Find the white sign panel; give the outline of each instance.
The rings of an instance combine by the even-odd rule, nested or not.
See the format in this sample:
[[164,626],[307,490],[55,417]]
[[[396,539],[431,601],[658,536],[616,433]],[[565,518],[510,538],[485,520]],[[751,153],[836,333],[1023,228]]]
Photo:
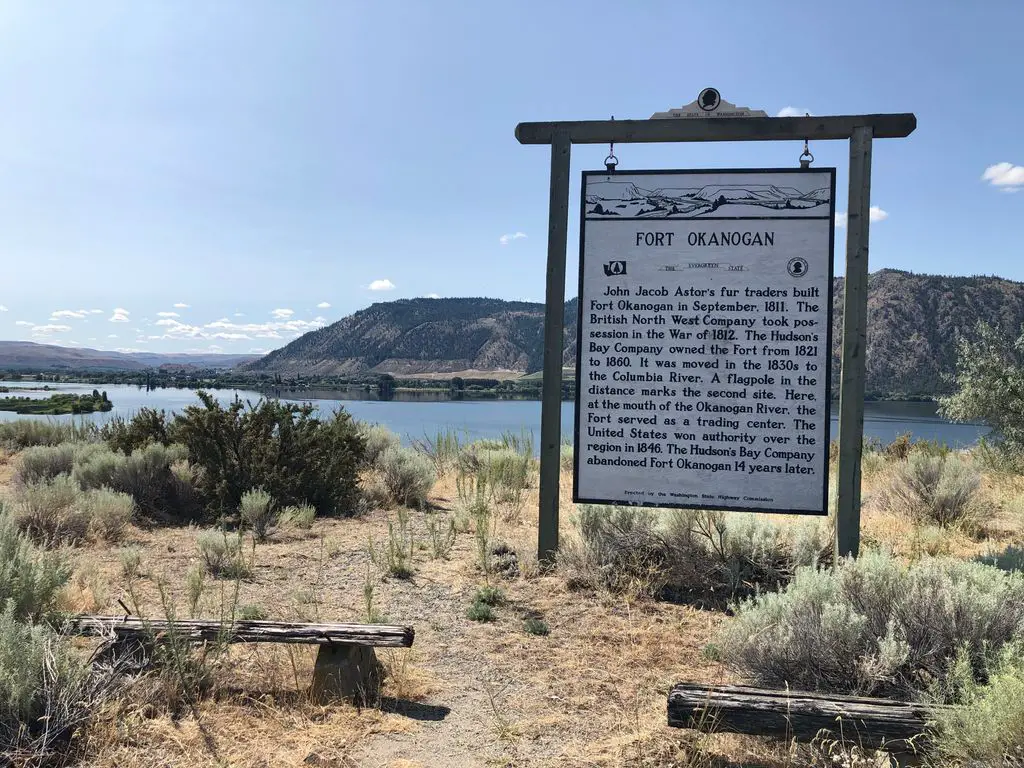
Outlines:
[[833,239],[835,169],[584,172],[579,300],[574,501],[812,514],[827,514]]

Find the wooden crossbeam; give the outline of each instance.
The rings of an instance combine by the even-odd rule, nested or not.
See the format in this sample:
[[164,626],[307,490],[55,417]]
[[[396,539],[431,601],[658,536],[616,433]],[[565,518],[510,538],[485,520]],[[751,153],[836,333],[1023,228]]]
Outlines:
[[415,634],[413,627],[391,625],[324,623],[307,623],[253,620],[237,620],[232,623],[203,619],[184,619],[172,621],[142,619],[138,617],[79,615],[69,620],[65,628],[68,633],[90,636],[108,636],[112,634],[121,639],[148,639],[154,636],[174,632],[179,637],[194,642],[219,640],[234,643],[276,643],[386,647],[412,647]]

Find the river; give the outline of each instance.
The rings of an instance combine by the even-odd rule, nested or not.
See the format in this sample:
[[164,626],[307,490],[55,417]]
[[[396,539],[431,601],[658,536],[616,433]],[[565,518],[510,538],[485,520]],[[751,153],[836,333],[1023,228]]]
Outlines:
[[[539,437],[541,405],[539,401],[507,400],[454,401],[412,396],[402,400],[384,401],[365,399],[362,393],[334,393],[318,391],[298,394],[284,393],[285,398],[310,401],[323,410],[332,412],[343,405],[356,419],[383,424],[406,439],[433,435],[450,428],[471,439],[500,436],[505,431],[517,433],[528,431]],[[865,436],[888,442],[908,431],[916,439],[938,440],[956,448],[971,445],[990,430],[983,425],[951,423],[937,416],[935,404],[916,402],[870,402],[865,404]],[[89,393],[95,388],[106,391],[114,406],[112,412],[75,416],[24,416],[0,410],[0,421],[22,418],[47,419],[84,419],[102,423],[114,415],[130,416],[141,407],[178,411],[198,401],[193,390],[164,388],[147,391],[144,387],[129,385],[111,385],[99,386],[66,383],[50,384],[51,392],[12,392],[11,395],[45,397],[56,391],[71,393]],[[236,395],[254,402],[262,396],[257,392],[242,390],[214,390],[213,394],[222,402],[230,402]],[[565,401],[562,408],[562,429],[564,438],[572,439],[574,403]],[[837,436],[838,407],[833,403],[831,429],[832,439]],[[0,386],[19,387],[37,386],[31,382],[0,382]]]

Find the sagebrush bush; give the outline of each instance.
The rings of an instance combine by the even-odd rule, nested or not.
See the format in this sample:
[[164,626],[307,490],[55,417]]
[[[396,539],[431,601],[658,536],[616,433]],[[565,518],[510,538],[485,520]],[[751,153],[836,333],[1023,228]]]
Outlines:
[[36,766],[62,764],[67,758],[72,739],[87,723],[114,689],[117,678],[103,671],[91,672],[86,660],[77,654],[47,626],[22,622],[9,605],[0,611],[0,756],[14,764]]
[[378,549],[371,537],[368,543],[368,553],[372,562],[385,573],[401,579],[411,578],[414,571],[415,540],[411,527],[408,509],[400,508],[397,512],[395,521],[388,520],[388,538]]
[[54,446],[38,446],[27,448],[18,454],[15,464],[15,472],[14,479],[17,484],[24,485],[32,484],[50,480],[61,474],[70,474],[74,466],[75,448],[73,444],[68,443]]
[[1006,573],[985,565],[944,558],[925,558],[906,565],[887,555],[868,551],[855,560],[843,560],[835,570],[798,569],[792,582],[781,592],[764,594],[738,604],[735,619],[724,626],[719,644],[725,659],[749,678],[770,687],[885,695],[910,695],[943,678],[956,652],[963,650],[975,671],[984,670],[989,656],[1024,634],[1024,575]]
[[892,470],[887,482],[879,496],[882,507],[893,513],[906,516],[918,522],[931,523],[945,527],[954,526],[974,530],[982,519],[984,511],[976,496],[980,485],[980,475],[966,462],[955,455],[933,456],[926,453],[912,453],[906,462],[897,464]]
[[83,498],[84,508],[88,516],[88,532],[91,537],[104,541],[114,543],[122,540],[128,525],[131,521],[135,510],[135,502],[131,496],[106,488],[88,491]]
[[98,427],[94,422],[83,420],[62,420],[19,419],[0,423],[0,445],[13,450],[21,450],[35,446],[54,446],[70,442],[88,442],[98,439]]
[[197,545],[200,556],[207,571],[216,578],[247,578],[250,574],[250,570],[245,560],[243,549],[243,541],[239,533],[231,533],[218,529],[211,529],[199,533]]
[[282,509],[278,519],[279,525],[289,527],[305,530],[310,529],[315,521],[316,511],[312,505],[305,504],[287,506]]
[[954,701],[955,707],[935,709],[930,727],[930,766],[1015,766],[1024,760],[1024,648],[1005,648],[988,671],[986,684],[977,683],[969,658],[961,654],[954,660],[940,699]]
[[814,565],[829,551],[829,534],[814,522],[782,527],[755,516],[734,516],[728,520],[722,512],[649,510],[644,508],[583,505],[575,521],[578,537],[565,543],[559,555],[559,564],[571,588],[591,588],[643,597],[723,599],[764,589],[774,589],[790,580],[797,565]]
[[572,471],[574,466],[574,446],[571,444],[562,444],[560,448],[560,465],[562,471]]
[[73,474],[74,479],[83,490],[106,488],[132,496],[140,514],[177,521],[193,519],[196,510],[184,484],[172,468],[182,462],[185,452],[183,446],[165,446],[155,442],[128,455],[94,447],[77,458]]
[[244,491],[261,486],[282,506],[310,503],[322,515],[348,515],[353,513],[358,491],[358,471],[365,445],[348,413],[341,409],[327,418],[318,418],[316,408],[310,404],[298,405],[264,399],[253,405],[237,400],[224,407],[208,393],[199,391],[201,405],[188,407],[174,419],[169,436],[187,447],[189,463],[198,469],[196,481],[212,512],[229,515],[236,509]]
[[17,488],[12,513],[16,526],[36,541],[49,545],[80,542],[87,537],[89,526],[89,515],[84,503],[84,495],[69,475],[59,475],[52,479],[31,483]]
[[377,424],[371,424],[360,422],[357,427],[358,432],[364,443],[364,450],[362,464],[367,467],[377,467],[381,457],[388,449],[400,447],[401,441],[399,436],[391,431],[385,426]]
[[266,541],[277,522],[277,512],[275,503],[271,495],[261,488],[248,490],[242,495],[239,506],[239,514],[242,523],[250,528],[258,541]]
[[530,485],[532,475],[533,463],[532,456],[506,448],[478,450],[476,459],[478,464],[477,475],[479,481],[483,481],[491,492],[493,501],[508,506],[511,515],[518,515],[525,501],[525,494]]
[[0,606],[8,607],[13,618],[22,621],[39,621],[49,616],[55,611],[60,591],[70,581],[71,567],[60,553],[37,550],[28,537],[18,530],[8,510],[0,502]]
[[433,464],[426,458],[412,449],[391,447],[385,450],[377,462],[381,479],[393,501],[407,507],[421,508],[426,505],[427,497],[436,480],[436,474]]

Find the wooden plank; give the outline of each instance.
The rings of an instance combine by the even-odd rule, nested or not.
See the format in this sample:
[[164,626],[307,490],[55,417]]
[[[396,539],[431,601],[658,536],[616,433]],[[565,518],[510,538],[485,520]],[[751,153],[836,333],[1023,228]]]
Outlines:
[[552,136],[548,242],[546,282],[540,460],[538,542],[538,558],[542,563],[551,564],[558,549],[559,501],[560,494],[561,404],[563,337],[570,173],[571,143],[566,132],[558,132]]
[[537,122],[524,122],[516,126],[515,135],[521,144],[552,144],[556,135],[565,132],[572,143],[582,144],[676,142],[802,140],[848,139],[859,128],[869,128],[875,138],[904,138],[916,129],[916,115],[909,113],[885,114],[808,117],[717,118]]
[[691,728],[707,732],[729,732],[808,741],[821,737],[838,738],[870,748],[885,748],[895,751],[905,751],[911,738],[917,745],[934,710],[921,704],[883,699],[793,691],[785,691],[728,685],[708,686],[684,682],[674,685],[668,695],[668,724],[673,727]]
[[322,624],[273,621],[249,621],[237,620],[232,624],[223,624],[219,621],[202,619],[185,619],[173,621],[142,619],[138,617],[80,615],[68,620],[64,632],[88,636],[108,636],[112,634],[122,639],[135,638],[146,640],[155,634],[174,632],[185,639],[194,642],[222,640],[233,643],[278,643],[332,645],[351,645],[389,647],[411,647],[415,634],[413,627],[390,625],[372,625],[332,623]]
[[844,308],[840,386],[839,447],[836,525],[835,530],[835,561],[844,556],[858,556],[860,537],[861,465],[866,368],[869,231],[872,131],[866,127],[856,129],[850,141],[850,168],[847,223],[846,272],[844,287]]

